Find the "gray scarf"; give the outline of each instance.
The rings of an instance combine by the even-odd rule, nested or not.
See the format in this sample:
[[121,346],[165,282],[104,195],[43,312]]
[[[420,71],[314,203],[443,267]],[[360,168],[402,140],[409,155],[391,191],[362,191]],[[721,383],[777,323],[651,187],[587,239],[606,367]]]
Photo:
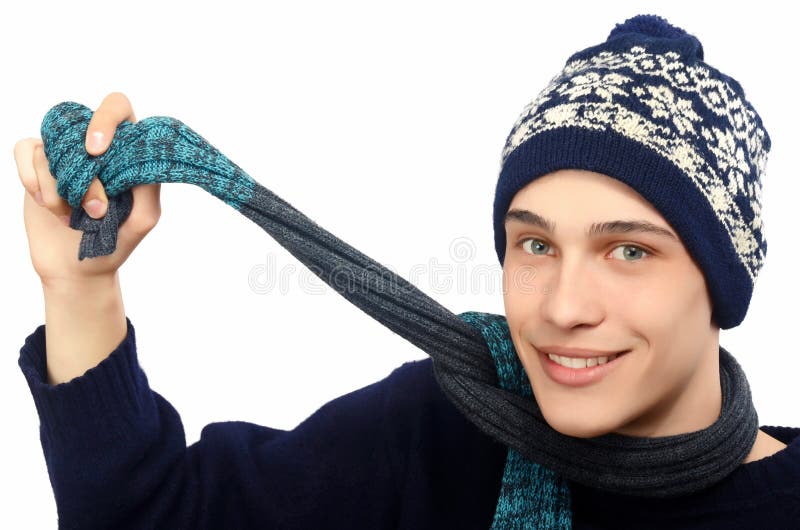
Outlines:
[[[44,117],[41,132],[51,173],[56,177],[58,192],[72,207],[71,227],[83,231],[78,259],[109,254],[115,249],[118,226],[128,217],[132,203],[131,187],[154,182],[178,182],[198,185],[251,219],[331,287],[376,320],[431,355],[437,380],[446,397],[480,430],[538,464],[570,480],[600,489],[647,497],[677,496],[697,491],[719,482],[740,465],[754,444],[759,424],[744,371],[731,355],[720,347],[721,415],[712,425],[699,431],[666,437],[640,438],[614,434],[585,439],[563,435],[546,423],[534,398],[509,390],[500,383],[492,355],[481,331],[436,302],[413,285],[313,222],[312,220],[259,183],[183,123],[170,117],[149,117],[135,124],[124,122],[118,128],[109,150],[96,158],[85,153],[84,139],[92,111],[81,104],[66,102],[53,107]],[[95,174],[102,182],[110,199],[107,215],[98,221],[87,216],[80,203]]]

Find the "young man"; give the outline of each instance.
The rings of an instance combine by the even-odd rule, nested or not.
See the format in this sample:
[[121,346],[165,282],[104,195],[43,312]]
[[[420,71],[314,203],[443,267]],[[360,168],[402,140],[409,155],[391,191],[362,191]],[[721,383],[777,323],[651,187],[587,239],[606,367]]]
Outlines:
[[[151,390],[137,359],[134,329],[122,307],[117,268],[158,220],[158,187],[139,187],[131,216],[122,226],[117,253],[75,263],[76,234],[52,216],[61,205],[38,141],[21,142],[15,151],[26,194],[25,216],[33,263],[45,289],[46,323],[27,338],[19,359],[42,421],[42,442],[63,528],[795,528],[800,514],[800,428],[758,426],[741,369],[718,342],[719,330],[737,325],[744,316],[765,248],[760,228],[760,174],[770,141],[736,83],[704,65],[699,40],[657,18],[643,15],[615,28],[605,43],[573,55],[561,74],[525,109],[507,139],[495,200],[494,222],[497,253],[503,264],[505,315],[460,314],[483,333],[495,361],[500,387],[530,396],[546,421],[534,427],[507,402],[483,413],[506,412],[516,433],[508,447],[487,434],[442,391],[431,359],[404,364],[386,378],[328,403],[290,432],[239,422],[210,423],[197,443],[187,447],[179,415],[163,397]],[[94,116],[89,129],[111,137],[117,124],[133,116],[126,98],[114,94]],[[731,155],[718,140],[728,135],[741,150]],[[100,193],[103,187],[94,182],[86,198]],[[41,190],[42,206],[31,202]]]

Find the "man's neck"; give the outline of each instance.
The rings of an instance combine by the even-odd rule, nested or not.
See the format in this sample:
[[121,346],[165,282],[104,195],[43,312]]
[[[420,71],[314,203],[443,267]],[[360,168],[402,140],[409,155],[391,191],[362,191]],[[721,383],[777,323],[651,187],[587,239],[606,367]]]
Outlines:
[[751,451],[743,462],[745,464],[771,456],[787,447],[787,444],[780,441],[760,430],[757,432],[757,437]]

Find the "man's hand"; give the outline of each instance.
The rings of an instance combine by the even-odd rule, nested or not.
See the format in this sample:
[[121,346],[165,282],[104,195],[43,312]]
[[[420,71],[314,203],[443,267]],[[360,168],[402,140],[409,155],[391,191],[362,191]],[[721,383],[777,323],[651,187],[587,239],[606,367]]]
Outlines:
[[[68,203],[57,194],[55,178],[51,175],[40,137],[19,140],[13,148],[20,179],[25,189],[24,200],[24,219],[33,266],[45,286],[64,282],[81,281],[99,276],[111,277],[160,218],[160,183],[140,185],[132,188],[133,200],[132,212],[120,227],[116,250],[111,255],[77,260],[79,244],[82,232],[69,228],[68,223],[72,210]],[[137,122],[130,103],[124,94],[117,92],[108,95],[94,114],[89,124],[84,146],[89,154],[96,156],[106,151],[118,125],[124,121]],[[102,218],[107,210],[108,199],[101,182],[95,177],[82,201],[82,206],[92,218]]]
[[[19,176],[24,187],[24,219],[33,266],[42,283],[45,305],[47,375],[49,384],[59,384],[80,376],[106,358],[126,338],[127,326],[119,280],[118,269],[138,244],[156,224],[160,216],[160,183],[132,187],[133,201],[131,213],[120,227],[115,251],[109,255],[78,260],[78,250],[82,233],[67,226],[72,207],[57,194],[55,178],[51,175],[41,139],[29,138],[16,143],[14,150]],[[88,127],[85,147],[90,155],[98,156],[107,150],[117,126],[124,121],[136,122],[128,97],[120,93],[110,93],[93,115]],[[106,213],[108,200],[101,182],[95,177],[82,200],[82,206],[91,217],[100,218]],[[93,199],[99,200],[99,207],[94,209]]]

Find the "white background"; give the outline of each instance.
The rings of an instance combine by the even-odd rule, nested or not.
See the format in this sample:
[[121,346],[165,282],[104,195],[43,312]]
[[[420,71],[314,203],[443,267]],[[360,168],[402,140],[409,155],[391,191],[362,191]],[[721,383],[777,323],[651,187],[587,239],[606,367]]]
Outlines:
[[[423,273],[413,283],[451,310],[503,312],[501,290],[457,282],[480,266],[501,275],[493,245],[491,209],[501,149],[517,115],[575,51],[604,41],[614,24],[639,13],[656,13],[701,38],[707,62],[739,80],[774,141],[764,181],[764,219],[769,249],[746,320],[738,328],[722,332],[721,341],[746,369],[761,424],[800,426],[795,380],[800,367],[795,339],[798,253],[795,231],[800,183],[795,179],[798,130],[795,20],[771,3],[655,2],[405,2],[135,2],[14,2],[0,7],[0,57],[3,73],[0,136],[0,206],[4,215],[0,389],[3,414],[0,485],[0,528],[56,528],[56,511],[38,436],[38,416],[17,361],[23,339],[45,320],[41,290],[30,262],[22,215],[23,192],[11,153],[16,139],[39,135],[40,120],[51,106],[69,99],[96,108],[107,93],[120,90],[131,98],[138,119],[155,115],[174,116],[193,128],[261,183],[330,231],[408,279],[415,268]],[[315,277],[256,225],[197,186],[162,185],[163,218],[120,271],[126,311],[136,328],[140,361],[152,386],[181,412],[189,444],[197,440],[202,426],[214,421],[244,420],[289,430],[327,401],[384,377],[402,362],[428,355],[377,323]],[[268,266],[288,284],[261,293],[250,280],[250,272]],[[437,285],[427,274],[436,267],[450,266]],[[454,241],[473,250],[460,259],[451,250]]]

